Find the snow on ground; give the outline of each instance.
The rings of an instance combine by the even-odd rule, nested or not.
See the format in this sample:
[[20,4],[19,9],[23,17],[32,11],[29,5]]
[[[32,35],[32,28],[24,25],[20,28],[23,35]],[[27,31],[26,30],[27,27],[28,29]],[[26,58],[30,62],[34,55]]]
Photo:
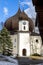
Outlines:
[[4,61],[0,61],[0,65],[17,65],[19,64],[8,62]]
[[9,61],[13,63],[19,64],[18,63],[18,61],[17,60],[7,56],[3,57],[5,58]]
[[0,65],[18,65],[18,63],[9,62],[5,61],[0,61]]
[[[18,65],[18,61],[17,60],[7,56],[0,55],[0,65]],[[7,60],[7,61],[6,62],[6,60]]]

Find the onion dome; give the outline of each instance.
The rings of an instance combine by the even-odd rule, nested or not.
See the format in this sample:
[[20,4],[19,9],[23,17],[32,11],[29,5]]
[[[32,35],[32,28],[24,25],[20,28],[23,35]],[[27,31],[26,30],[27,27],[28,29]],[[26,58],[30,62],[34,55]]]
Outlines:
[[32,32],[34,28],[34,25],[32,20],[28,17],[24,11],[21,12],[20,8],[19,8],[17,13],[15,13],[17,14],[7,19],[4,25],[8,30],[9,31],[18,31],[19,27],[18,24],[19,26],[18,22],[19,24],[19,20],[27,20],[29,23],[29,30]]

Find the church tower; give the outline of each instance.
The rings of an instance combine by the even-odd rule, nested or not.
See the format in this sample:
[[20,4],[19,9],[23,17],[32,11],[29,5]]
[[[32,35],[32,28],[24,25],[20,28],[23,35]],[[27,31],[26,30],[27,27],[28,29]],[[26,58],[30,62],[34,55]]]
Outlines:
[[21,57],[26,57],[30,56],[30,35],[29,26],[29,22],[28,17],[23,10],[19,15],[19,23],[17,24],[19,24],[18,37],[18,42],[19,40],[18,45],[19,43],[18,55]]
[[19,36],[19,56],[30,56],[30,39],[29,26],[29,22],[30,21],[26,20],[23,19],[19,21],[19,34],[18,32]]

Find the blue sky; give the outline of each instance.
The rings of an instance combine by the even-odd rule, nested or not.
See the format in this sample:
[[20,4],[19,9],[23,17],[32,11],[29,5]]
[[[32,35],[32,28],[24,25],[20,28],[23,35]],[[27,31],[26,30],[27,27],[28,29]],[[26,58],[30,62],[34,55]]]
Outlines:
[[[1,22],[5,22],[6,20],[7,19],[12,16],[16,14],[18,10],[19,6],[19,1],[20,3],[20,9],[23,10],[23,8],[25,12],[31,19],[33,17],[34,19],[35,15],[35,10],[32,3],[32,0],[0,0],[0,24]],[[1,27],[1,23],[0,26],[0,30],[2,26]]]
[[[19,0],[0,0],[0,22],[3,21],[4,21],[11,16],[15,14],[16,14],[17,10],[18,12]],[[20,0],[20,2],[26,2],[26,1],[30,2],[32,0]],[[24,9],[28,8],[27,4],[26,6],[25,4]],[[20,8],[23,9],[23,7],[24,6],[20,5]]]

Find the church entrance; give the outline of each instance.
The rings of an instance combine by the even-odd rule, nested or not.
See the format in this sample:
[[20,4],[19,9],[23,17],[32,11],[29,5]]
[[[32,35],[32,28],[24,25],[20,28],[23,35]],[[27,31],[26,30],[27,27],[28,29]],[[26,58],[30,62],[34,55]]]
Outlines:
[[22,54],[23,52],[23,56],[26,56],[26,49],[23,49]]

